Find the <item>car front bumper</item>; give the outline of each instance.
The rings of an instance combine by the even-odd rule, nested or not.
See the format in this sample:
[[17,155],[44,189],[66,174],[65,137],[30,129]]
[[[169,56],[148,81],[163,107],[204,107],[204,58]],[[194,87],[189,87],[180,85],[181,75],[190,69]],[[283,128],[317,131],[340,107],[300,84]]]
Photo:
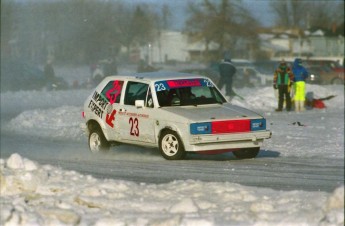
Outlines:
[[185,150],[194,152],[201,151],[219,150],[232,149],[245,148],[258,147],[262,144],[263,140],[271,138],[272,132],[266,130],[265,131],[261,131],[246,133],[219,134],[197,135],[191,135],[188,144],[185,143]]

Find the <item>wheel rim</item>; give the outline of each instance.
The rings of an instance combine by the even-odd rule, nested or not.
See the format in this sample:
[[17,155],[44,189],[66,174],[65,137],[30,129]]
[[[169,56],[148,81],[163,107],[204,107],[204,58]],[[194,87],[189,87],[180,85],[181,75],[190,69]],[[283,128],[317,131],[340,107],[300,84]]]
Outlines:
[[179,143],[177,139],[178,138],[171,134],[168,134],[164,136],[162,140],[162,149],[165,155],[170,156],[175,156],[179,149]]
[[89,144],[91,152],[95,153],[100,151],[101,144],[101,140],[100,136],[96,133],[93,133],[90,135]]

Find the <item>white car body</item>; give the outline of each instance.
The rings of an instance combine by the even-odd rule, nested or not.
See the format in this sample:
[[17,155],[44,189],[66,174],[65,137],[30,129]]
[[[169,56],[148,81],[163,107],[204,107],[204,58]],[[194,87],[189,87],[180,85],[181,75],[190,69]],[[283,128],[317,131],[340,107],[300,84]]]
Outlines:
[[210,79],[206,77],[184,73],[170,72],[152,72],[148,73],[134,73],[133,75],[113,76],[106,77],[95,89],[85,102],[83,115],[86,121],[89,138],[89,144],[91,151],[95,152],[108,149],[111,143],[125,143],[159,148],[166,159],[181,159],[185,156],[185,152],[200,152],[207,153],[212,152],[235,151],[240,158],[254,157],[258,154],[240,155],[249,152],[258,152],[263,140],[271,137],[271,132],[266,129],[266,120],[255,112],[228,103]]

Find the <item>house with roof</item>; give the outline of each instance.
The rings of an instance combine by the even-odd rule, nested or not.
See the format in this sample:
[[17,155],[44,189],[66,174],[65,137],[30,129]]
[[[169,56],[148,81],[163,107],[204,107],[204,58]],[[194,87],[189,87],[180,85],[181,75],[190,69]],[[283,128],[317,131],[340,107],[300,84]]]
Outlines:
[[344,33],[332,33],[327,30],[318,28],[320,29],[313,29],[302,31],[298,30],[292,31],[294,30],[279,31],[273,30],[270,32],[259,33],[259,38],[261,42],[260,47],[262,51],[266,52],[270,59],[277,60],[285,59],[290,60],[296,57],[308,58],[331,59],[340,61],[343,65],[344,61]]

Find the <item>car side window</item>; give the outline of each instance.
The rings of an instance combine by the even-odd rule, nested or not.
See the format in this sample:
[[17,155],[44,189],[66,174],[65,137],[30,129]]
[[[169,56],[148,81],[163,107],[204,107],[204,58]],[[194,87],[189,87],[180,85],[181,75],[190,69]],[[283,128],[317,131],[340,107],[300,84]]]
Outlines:
[[148,84],[144,83],[136,82],[129,81],[126,88],[124,104],[127,105],[135,105],[135,100],[142,100],[146,101],[146,97],[148,92]]
[[123,81],[117,80],[113,80],[115,81],[110,81],[104,88],[101,93],[101,96],[106,99],[112,104],[115,103],[119,103],[121,98],[121,94],[123,85]]

